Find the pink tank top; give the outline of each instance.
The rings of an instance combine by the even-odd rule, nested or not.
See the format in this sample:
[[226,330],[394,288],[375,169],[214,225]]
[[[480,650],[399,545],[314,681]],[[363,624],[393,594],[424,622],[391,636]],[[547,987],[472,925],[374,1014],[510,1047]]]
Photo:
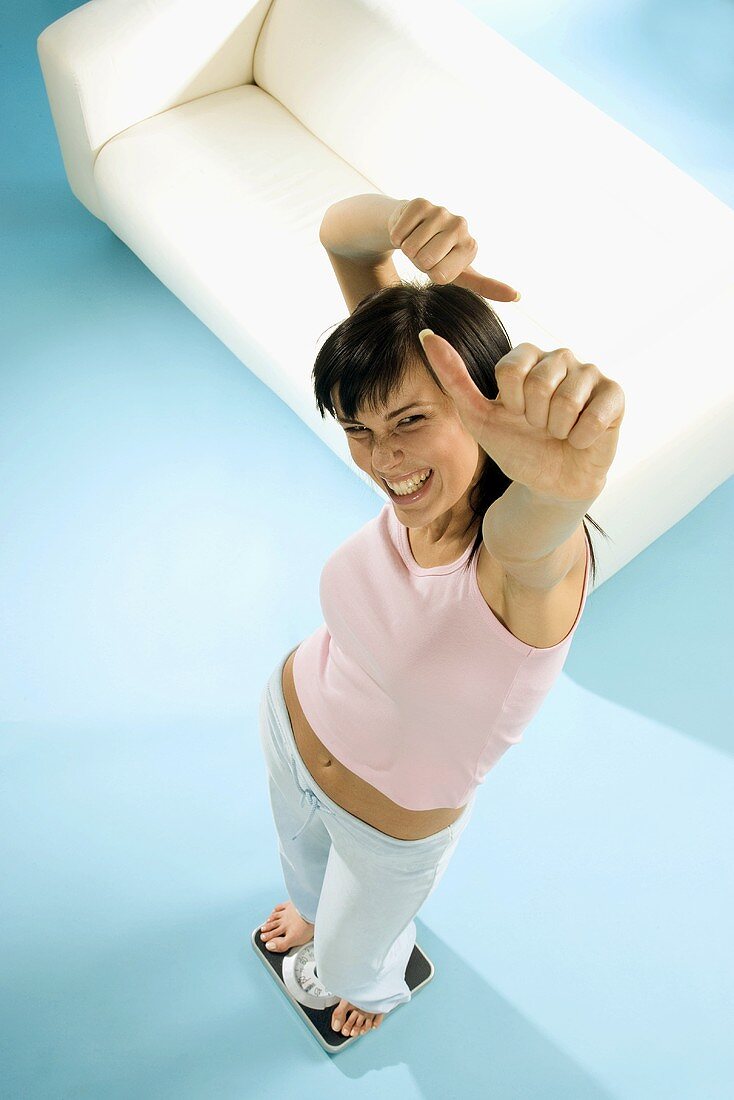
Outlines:
[[429,568],[419,567],[411,552],[406,527],[399,522],[390,503],[386,503],[380,513],[347,539],[329,558],[322,569],[319,592],[324,623],[298,646],[293,665],[295,689],[303,711],[316,735],[341,763],[402,807],[415,810],[461,807],[510,745],[518,743],[562,668],[587,597],[589,578],[589,550],[587,541],[584,591],[576,619],[566,638],[550,648],[536,648],[518,639],[500,623],[481,595],[476,578],[477,553],[469,570],[463,570],[472,546],[451,564]]

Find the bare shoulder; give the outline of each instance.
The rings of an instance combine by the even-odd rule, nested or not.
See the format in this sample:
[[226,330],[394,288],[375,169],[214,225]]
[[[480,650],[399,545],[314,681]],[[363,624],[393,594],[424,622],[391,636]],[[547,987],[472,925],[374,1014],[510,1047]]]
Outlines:
[[[483,598],[495,616],[509,632],[525,644],[540,648],[549,648],[564,640],[575,622],[581,602],[585,578],[586,552],[584,544],[580,542],[580,555],[567,575],[550,589],[540,589],[522,585],[509,575],[503,565],[491,555],[483,543],[480,549],[477,565],[477,583]],[[580,534],[586,542],[586,536],[582,528]]]

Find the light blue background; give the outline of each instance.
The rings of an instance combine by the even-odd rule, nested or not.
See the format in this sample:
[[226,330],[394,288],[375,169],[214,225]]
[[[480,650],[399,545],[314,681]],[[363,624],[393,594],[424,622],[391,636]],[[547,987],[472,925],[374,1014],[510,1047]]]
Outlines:
[[[723,486],[590,597],[563,673],[519,747],[507,754],[480,792],[474,820],[441,884],[418,918],[419,942],[436,965],[436,980],[381,1028],[332,1060],[317,1045],[250,950],[249,934],[285,896],[257,734],[259,695],[277,659],[320,624],[318,574],[331,551],[379,510],[382,503],[101,224],[74,199],[67,185],[36,56],[36,35],[73,5],[32,0],[6,16],[3,47],[3,365],[0,372],[0,544],[2,889],[0,963],[2,1095],[14,1098],[278,1098],[336,1092],[357,1096],[681,1100],[723,1100],[732,1096],[732,785],[730,696],[732,484]],[[652,144],[732,205],[734,8],[729,3],[564,3],[467,4],[522,49]],[[705,384],[705,369],[692,363],[692,384]]]

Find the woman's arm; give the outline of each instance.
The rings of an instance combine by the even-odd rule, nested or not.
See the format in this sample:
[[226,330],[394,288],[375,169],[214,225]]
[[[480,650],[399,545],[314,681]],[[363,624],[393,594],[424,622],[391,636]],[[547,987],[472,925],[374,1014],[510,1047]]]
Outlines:
[[398,200],[382,194],[364,194],[349,197],[329,206],[322,220],[319,234],[320,242],[332,254],[344,257],[353,262],[367,263],[370,267],[378,266],[391,258],[394,248],[389,236],[388,225],[391,215],[407,201]]
[[398,247],[419,270],[428,275],[433,282],[442,285],[453,283],[490,299],[503,302],[518,301],[520,295],[508,284],[483,275],[471,265],[479,246],[469,232],[466,219],[421,197],[410,200],[397,200],[382,194],[367,194],[349,197],[327,208],[320,230],[320,240],[327,250],[351,310],[370,291],[401,281],[392,261],[392,254]]
[[321,243],[325,248],[350,313],[370,294],[385,287],[400,284],[401,280],[392,259],[393,248],[387,230],[389,216],[404,203],[381,194],[364,194],[339,201],[328,208],[322,221],[319,235]]
[[327,253],[349,311],[350,315],[368,295],[389,286],[400,285],[402,281],[391,258],[389,258],[378,265],[373,265],[367,260],[352,261],[343,256],[333,253],[327,247]]

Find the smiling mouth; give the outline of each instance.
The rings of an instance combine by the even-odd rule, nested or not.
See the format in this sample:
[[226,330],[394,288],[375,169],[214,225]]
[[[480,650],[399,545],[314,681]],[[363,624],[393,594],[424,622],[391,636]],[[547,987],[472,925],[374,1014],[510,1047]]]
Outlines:
[[403,494],[399,494],[392,490],[386,479],[382,479],[389,494],[391,499],[402,504],[411,504],[424,496],[432,485],[434,471],[432,467],[430,473],[426,479],[412,492]]

